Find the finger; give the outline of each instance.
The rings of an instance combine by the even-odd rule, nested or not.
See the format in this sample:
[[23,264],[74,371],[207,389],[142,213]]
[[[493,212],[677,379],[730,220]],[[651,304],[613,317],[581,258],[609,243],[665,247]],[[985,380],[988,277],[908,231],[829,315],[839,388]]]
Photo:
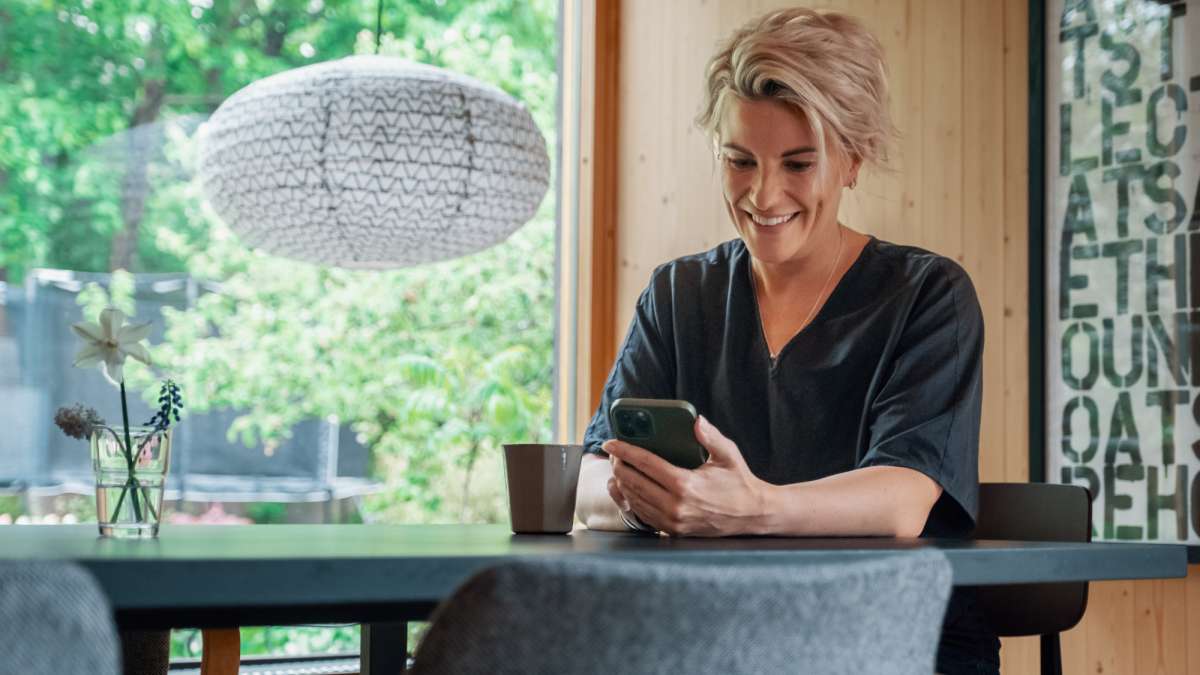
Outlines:
[[610,497],[620,510],[625,511],[629,511],[631,507],[627,499],[617,484],[616,478],[609,478],[607,485]]
[[698,416],[694,430],[696,439],[709,453],[710,461],[716,461],[720,463],[743,463],[743,458],[736,444],[724,435],[703,416]]
[[637,493],[644,498],[649,498],[661,502],[672,499],[672,494],[667,488],[652,480],[630,465],[624,463],[614,468],[614,476],[617,486],[626,497],[631,493]]
[[[639,514],[644,511],[650,510],[663,516],[673,512],[675,505],[679,503],[680,498],[674,495],[627,464],[623,463],[615,476],[618,487],[634,512]],[[669,520],[663,519],[663,524],[669,524]]]
[[619,471],[636,471],[636,469],[632,469],[629,465],[623,462],[615,456],[611,456],[611,475],[615,478]]
[[[687,470],[677,467],[651,452],[643,448],[616,440],[610,447],[611,455],[617,458],[620,462],[635,468],[648,478],[664,486],[676,483],[687,476]],[[618,467],[614,464],[614,471]]]
[[658,530],[670,532],[674,530],[674,523],[666,514],[664,508],[638,496],[631,494],[629,498],[632,512],[643,522]]

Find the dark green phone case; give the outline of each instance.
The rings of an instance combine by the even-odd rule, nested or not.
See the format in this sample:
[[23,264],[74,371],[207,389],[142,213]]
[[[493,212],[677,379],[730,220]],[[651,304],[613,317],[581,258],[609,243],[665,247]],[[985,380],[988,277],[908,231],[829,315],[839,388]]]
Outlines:
[[[695,469],[707,461],[708,452],[696,441],[694,429],[696,414],[694,407],[686,401],[662,399],[620,398],[612,403],[609,410],[610,427],[617,439],[646,449],[677,466],[688,469]],[[639,410],[649,417],[650,428],[630,428],[639,426],[638,420],[646,420],[645,416],[638,416]]]

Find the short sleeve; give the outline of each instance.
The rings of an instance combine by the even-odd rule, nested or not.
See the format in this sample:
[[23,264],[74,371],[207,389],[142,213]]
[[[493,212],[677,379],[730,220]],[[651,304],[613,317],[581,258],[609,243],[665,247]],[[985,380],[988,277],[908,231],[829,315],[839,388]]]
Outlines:
[[652,277],[650,284],[639,297],[631,324],[603,389],[600,403],[584,435],[584,452],[608,456],[599,446],[612,437],[607,412],[613,400],[624,397],[655,398],[673,398],[674,360],[668,329],[664,331],[662,327],[672,325],[670,289],[667,276],[659,268]]
[[901,466],[927,474],[943,488],[943,494],[933,508],[926,526],[926,536],[963,536],[973,528],[978,506],[978,454],[982,391],[983,319],[972,281],[958,265],[941,257],[924,274],[890,359],[883,364],[883,384],[868,404],[869,444],[859,466]]

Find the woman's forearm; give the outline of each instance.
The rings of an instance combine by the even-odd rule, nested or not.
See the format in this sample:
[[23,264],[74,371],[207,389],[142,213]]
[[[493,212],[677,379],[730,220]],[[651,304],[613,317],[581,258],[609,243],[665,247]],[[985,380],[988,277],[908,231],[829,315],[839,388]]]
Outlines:
[[941,494],[942,488],[929,477],[915,470],[899,467],[875,466],[858,469],[812,481],[780,486],[768,485],[765,502],[766,507],[757,524],[757,534],[808,536],[876,536],[917,537],[923,529],[930,510]]
[[609,494],[607,484],[612,475],[611,463],[607,459],[586,453],[582,459],[576,497],[576,517],[590,529],[600,530],[623,531],[628,529],[621,517],[619,509]]

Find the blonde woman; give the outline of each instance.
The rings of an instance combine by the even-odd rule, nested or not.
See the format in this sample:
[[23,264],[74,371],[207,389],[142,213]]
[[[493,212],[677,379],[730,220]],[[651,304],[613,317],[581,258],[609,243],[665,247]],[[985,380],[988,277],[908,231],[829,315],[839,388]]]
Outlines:
[[[738,237],[706,252],[665,263],[653,272],[585,437],[586,455],[580,477],[578,516],[589,528],[658,530],[675,536],[794,535],[966,536],[974,525],[978,492],[977,462],[984,327],[976,295],[968,275],[953,261],[928,251],[881,241],[837,221],[843,190],[853,190],[863,165],[884,165],[893,130],[888,113],[886,73],[880,44],[856,19],[840,14],[791,9],[769,13],[735,32],[709,61],[704,103],[697,122],[713,139],[728,216]],[[711,454],[708,462],[694,471],[679,469],[642,449],[613,439],[605,411],[619,397],[686,399],[700,412],[695,437]],[[948,609],[937,661],[939,673],[997,673],[999,642],[978,617],[968,592],[955,591]]]

